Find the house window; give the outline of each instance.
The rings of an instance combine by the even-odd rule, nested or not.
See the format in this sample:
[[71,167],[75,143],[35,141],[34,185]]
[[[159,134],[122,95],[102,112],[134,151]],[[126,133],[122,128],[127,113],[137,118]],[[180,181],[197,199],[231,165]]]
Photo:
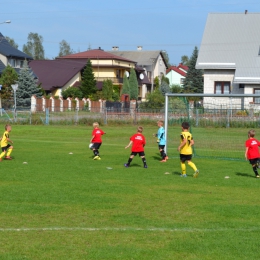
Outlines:
[[22,60],[19,61],[20,68],[22,68],[23,67],[24,61]]
[[230,82],[215,82],[215,86],[214,93],[217,94],[230,94]]
[[149,79],[150,81],[151,79],[151,71],[147,71],[147,76]]
[[180,80],[180,84],[183,85],[184,83],[184,78],[181,78]]
[[116,70],[116,78],[120,78],[120,70]]
[[[260,97],[256,97],[258,98],[254,98],[254,103],[259,104],[260,102]],[[254,94],[260,94],[260,89],[254,89]]]
[[9,65],[13,67],[16,67],[16,60],[14,59],[9,59]]

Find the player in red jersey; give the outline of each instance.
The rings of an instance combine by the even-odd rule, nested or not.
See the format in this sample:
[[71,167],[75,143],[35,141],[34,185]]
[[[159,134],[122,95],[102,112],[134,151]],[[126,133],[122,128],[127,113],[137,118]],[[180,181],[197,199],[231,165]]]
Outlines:
[[93,122],[93,128],[94,128],[92,132],[92,137],[90,141],[90,143],[93,143],[92,148],[94,155],[94,160],[101,160],[100,156],[99,155],[99,149],[102,143],[102,141],[101,136],[106,133],[104,132],[100,129],[99,130],[99,125],[96,121],[94,124]]
[[250,130],[248,133],[248,138],[249,138],[245,143],[246,148],[245,155],[246,160],[249,160],[250,164],[251,164],[256,177],[257,178],[259,178],[260,177],[258,173],[257,169],[259,166],[259,161],[260,157],[259,150],[260,142],[256,139],[254,138],[255,134],[255,130]]
[[131,162],[136,155],[139,154],[139,155],[142,159],[144,167],[145,168],[147,168],[146,160],[145,158],[144,147],[146,143],[145,137],[142,135],[143,129],[143,127],[139,126],[137,130],[137,133],[132,136],[131,136],[129,144],[124,148],[126,149],[132,145],[132,147],[131,151],[132,151],[127,163],[124,164],[125,167],[129,167]]

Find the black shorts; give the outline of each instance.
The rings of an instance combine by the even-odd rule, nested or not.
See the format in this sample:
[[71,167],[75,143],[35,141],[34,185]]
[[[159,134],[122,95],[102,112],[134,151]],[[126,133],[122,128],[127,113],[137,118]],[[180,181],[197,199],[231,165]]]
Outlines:
[[93,143],[92,148],[93,149],[97,150],[98,149],[99,149],[102,144],[103,143]]
[[257,164],[260,160],[259,158],[255,158],[253,159],[249,159],[249,162],[252,166],[253,165]]
[[184,163],[186,161],[188,161],[192,159],[192,154],[188,155],[180,154],[180,160]]
[[139,157],[144,156],[145,156],[145,155],[144,151],[140,152],[132,152],[131,155],[137,156],[135,155],[139,154]]
[[2,147],[2,152],[4,152],[10,147],[12,146],[10,144],[6,145],[8,146]]
[[160,151],[160,149],[164,150],[165,146],[166,145],[158,145],[159,149]]

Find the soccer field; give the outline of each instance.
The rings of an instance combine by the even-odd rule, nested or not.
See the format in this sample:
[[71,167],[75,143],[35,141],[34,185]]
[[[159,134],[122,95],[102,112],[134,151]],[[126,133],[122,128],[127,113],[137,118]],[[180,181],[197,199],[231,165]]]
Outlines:
[[[135,126],[101,126],[107,134],[103,136],[103,143],[100,149],[101,161],[92,160],[92,151],[88,149],[92,128],[84,126],[12,126],[11,138],[14,142],[13,161],[1,161],[0,188],[0,259],[14,260],[29,259],[33,260],[60,259],[148,259],[162,260],[169,259],[260,259],[259,240],[260,225],[258,219],[260,214],[259,191],[260,180],[256,179],[248,162],[197,158],[192,159],[200,170],[199,178],[192,178],[193,170],[187,166],[188,178],[179,178],[180,166],[178,158],[177,146],[179,142],[180,127],[169,127],[169,161],[161,164],[156,141],[152,134],[157,132],[156,126],[144,126],[144,134],[147,140],[145,150],[148,169],[143,168],[141,158],[135,157],[130,168],[124,168],[131,150],[123,148],[129,143],[129,137],[137,131]],[[193,128],[193,134],[198,151],[205,149],[216,153],[225,150],[225,131],[221,129],[205,129]],[[243,158],[247,129],[231,129],[230,138],[234,138],[236,145],[229,153],[236,152]],[[224,141],[220,143],[221,135]],[[218,140],[218,146],[214,140]]]

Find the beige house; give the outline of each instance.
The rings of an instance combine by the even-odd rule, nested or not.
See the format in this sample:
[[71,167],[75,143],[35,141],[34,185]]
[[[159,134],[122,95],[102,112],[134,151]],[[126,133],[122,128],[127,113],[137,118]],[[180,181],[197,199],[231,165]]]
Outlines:
[[143,69],[144,73],[143,74],[147,77],[147,81],[142,83],[142,93],[140,93],[140,95],[144,100],[147,93],[148,92],[152,92],[154,89],[154,78],[158,77],[160,80],[162,76],[166,76],[166,73],[167,65],[162,53],[163,52],[159,50],[155,51],[147,51],[143,50],[142,46],[138,46],[136,51],[123,51],[119,50],[119,47],[114,46],[113,48],[112,46],[112,51],[109,51],[109,53],[128,59],[132,60],[136,62],[138,67]]
[[[121,90],[123,83],[123,78],[125,74],[129,75],[131,68],[135,68],[136,64],[134,61],[106,52],[99,48],[99,49],[90,50],[83,52],[73,54],[64,56],[57,58],[57,60],[66,60],[72,62],[82,62],[86,64],[87,60],[91,60],[93,70],[95,78],[97,82],[97,87],[102,90],[102,82],[105,80],[110,79],[114,85],[118,85]],[[79,82],[81,79],[79,77]]]

